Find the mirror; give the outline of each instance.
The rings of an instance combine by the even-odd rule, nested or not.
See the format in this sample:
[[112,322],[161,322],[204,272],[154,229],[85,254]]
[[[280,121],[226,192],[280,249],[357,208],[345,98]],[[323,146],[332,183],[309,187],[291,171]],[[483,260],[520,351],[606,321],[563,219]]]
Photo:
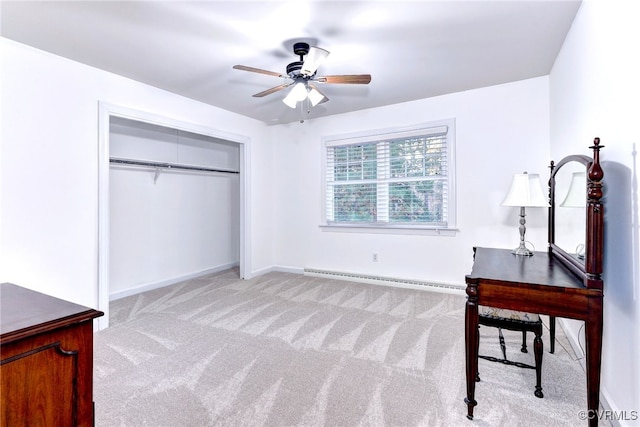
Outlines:
[[569,155],[556,164],[552,160],[549,184],[550,205],[549,212],[549,253],[582,279],[586,288],[602,289],[602,282],[601,278],[604,247],[604,208],[602,187],[604,174],[599,162],[600,138],[594,138],[594,145],[590,147],[593,151],[593,158],[585,155]]
[[551,252],[560,257],[566,265],[570,266],[577,274],[584,275],[586,271],[586,258],[588,250],[588,223],[587,200],[588,196],[587,177],[593,161],[591,157],[583,155],[572,155],[564,158],[556,164],[552,163],[551,167],[552,171],[549,183],[550,189],[549,240]]
[[587,197],[586,174],[586,165],[576,161],[571,161],[558,168],[555,177],[555,244],[579,262],[584,263],[586,231],[586,201]]

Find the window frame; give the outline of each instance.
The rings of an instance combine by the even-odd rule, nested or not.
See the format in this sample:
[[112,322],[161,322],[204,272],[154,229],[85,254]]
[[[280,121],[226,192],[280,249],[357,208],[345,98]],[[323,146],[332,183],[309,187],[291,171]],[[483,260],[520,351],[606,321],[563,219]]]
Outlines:
[[[455,118],[446,119],[402,127],[371,130],[357,133],[333,135],[322,138],[322,179],[321,228],[325,231],[389,233],[398,234],[419,234],[453,236],[457,230],[456,225],[456,194],[455,137]],[[327,180],[328,152],[330,147],[370,143],[377,143],[396,138],[442,133],[443,128],[446,132],[447,138],[446,154],[447,172],[447,217],[444,225],[430,225],[419,223],[369,222],[328,222],[327,217],[328,204],[327,193],[328,184]],[[380,212],[380,199],[377,197],[378,208]],[[388,210],[386,206],[382,206],[383,212]]]

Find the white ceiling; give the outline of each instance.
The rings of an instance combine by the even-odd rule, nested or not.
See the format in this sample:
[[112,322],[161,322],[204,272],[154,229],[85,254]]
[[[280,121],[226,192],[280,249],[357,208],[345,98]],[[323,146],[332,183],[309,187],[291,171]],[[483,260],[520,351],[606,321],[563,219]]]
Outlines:
[[281,78],[231,69],[237,64],[285,73],[286,64],[299,59],[292,51],[293,41],[307,41],[332,52],[318,70],[318,75],[351,74],[372,74],[370,85],[322,85],[321,90],[331,100],[312,109],[308,118],[318,117],[398,103],[530,78],[548,74],[580,5],[580,1],[541,0],[475,1],[348,1],[304,0],[288,1],[17,1],[1,0],[1,36],[65,57],[271,124],[287,123],[300,120],[300,111],[292,110],[281,102],[286,90],[257,99],[253,94],[283,83]]

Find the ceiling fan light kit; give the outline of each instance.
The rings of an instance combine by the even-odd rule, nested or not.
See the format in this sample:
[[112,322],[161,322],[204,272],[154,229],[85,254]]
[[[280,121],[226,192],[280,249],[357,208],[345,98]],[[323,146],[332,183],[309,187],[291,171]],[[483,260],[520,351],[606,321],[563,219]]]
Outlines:
[[287,65],[285,74],[242,65],[234,65],[235,69],[283,78],[290,81],[255,94],[252,97],[263,97],[294,85],[283,101],[289,107],[295,109],[299,102],[303,102],[308,100],[309,108],[330,100],[312,83],[329,84],[368,84],[371,80],[371,75],[367,74],[355,75],[316,76],[317,70],[330,53],[326,50],[303,42],[293,44],[293,53],[299,56],[299,61],[294,61]]
[[297,82],[287,96],[282,100],[285,104],[292,108],[296,108],[297,102],[302,101],[307,98],[308,94],[308,90],[305,84],[301,82]]

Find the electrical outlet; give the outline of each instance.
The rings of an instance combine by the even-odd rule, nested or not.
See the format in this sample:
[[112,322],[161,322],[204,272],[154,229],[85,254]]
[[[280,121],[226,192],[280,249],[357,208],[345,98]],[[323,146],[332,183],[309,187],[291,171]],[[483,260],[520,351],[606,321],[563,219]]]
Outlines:
[[374,262],[378,262],[379,258],[378,257],[378,253],[373,253],[372,256],[372,261]]

